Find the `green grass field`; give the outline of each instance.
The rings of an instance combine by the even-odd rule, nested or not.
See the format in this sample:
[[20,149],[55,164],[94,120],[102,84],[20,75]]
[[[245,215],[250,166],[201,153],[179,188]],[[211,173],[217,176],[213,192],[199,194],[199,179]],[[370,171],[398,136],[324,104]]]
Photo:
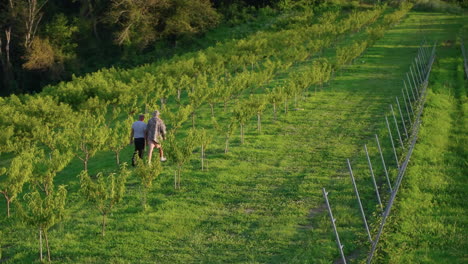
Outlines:
[[[66,220],[49,230],[53,262],[58,263],[333,263],[339,256],[320,188],[327,187],[345,252],[351,263],[359,263],[365,259],[369,248],[346,166],[346,158],[352,160],[365,209],[373,222],[378,218],[371,215],[376,209],[377,204],[366,166],[363,147],[367,143],[377,170],[380,170],[373,134],[382,135],[385,127],[384,117],[395,97],[401,93],[403,77],[412,61],[423,38],[438,44],[438,59],[431,79],[429,96],[421,136],[397,202],[395,216],[385,232],[384,246],[379,256],[383,263],[462,263],[467,261],[466,244],[462,239],[466,234],[466,207],[463,202],[466,192],[466,84],[460,77],[460,53],[454,44],[461,25],[468,23],[467,16],[411,12],[405,20],[390,30],[351,65],[342,69],[329,84],[315,94],[312,89],[285,113],[281,107],[278,120],[274,122],[272,108],[264,111],[261,134],[257,132],[254,118],[247,124],[245,144],[240,144],[239,131],[235,131],[228,154],[224,154],[224,136],[215,136],[207,151],[207,171],[201,171],[198,149],[183,170],[180,190],[174,190],[174,174],[176,167],[171,160],[163,164],[164,171],[156,180],[148,196],[149,209],[143,210],[140,200],[139,180],[130,175],[124,200],[109,217],[106,236],[101,237],[100,213],[78,193],[79,183],[78,176],[83,165],[76,159],[56,177],[56,184],[66,184],[69,191]],[[1,263],[38,263],[37,232],[12,219],[1,218],[0,224]],[[113,154],[105,152],[94,156],[89,163],[90,174],[116,169]],[[197,113],[197,126],[214,131],[209,106],[204,106]],[[382,136],[387,162],[394,167],[388,141]],[[296,65],[274,80],[279,83],[289,73],[302,70],[303,65]],[[132,147],[128,146],[121,154],[121,159],[130,162]],[[387,189],[380,173],[378,177],[382,194]],[[424,211],[413,205],[413,201],[430,208]],[[332,56],[332,49],[324,51],[324,56]],[[222,115],[222,104],[214,110]],[[3,203],[0,212],[6,211]]]
[[467,194],[467,132],[467,82],[464,78],[463,60],[461,56],[460,43],[454,39],[448,39],[438,49],[437,58],[429,84],[429,92],[418,143],[415,149],[414,155],[400,195],[400,201],[396,208],[395,215],[387,232],[382,247],[384,253],[380,259],[382,263],[466,263],[468,259],[467,251],[468,245],[464,239],[467,235],[467,209],[464,201]]

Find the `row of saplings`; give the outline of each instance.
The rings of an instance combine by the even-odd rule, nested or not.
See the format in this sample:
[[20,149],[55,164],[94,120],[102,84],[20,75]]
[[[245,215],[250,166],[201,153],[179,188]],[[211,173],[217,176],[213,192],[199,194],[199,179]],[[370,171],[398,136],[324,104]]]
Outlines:
[[[118,172],[105,175],[101,173],[92,176],[88,175],[88,162],[99,150],[113,150],[119,165],[119,152],[127,145],[131,118],[118,122],[119,108],[114,109],[110,123],[115,123],[113,128],[104,120],[108,106],[95,103],[101,107],[95,109],[97,117],[86,110],[75,117],[72,128],[62,124],[63,128],[57,130],[45,125],[31,131],[35,142],[40,142],[40,146],[36,146],[24,139],[16,138],[8,145],[14,145],[16,150],[20,150],[8,168],[0,168],[0,174],[5,176],[0,183],[0,191],[6,200],[8,217],[10,217],[10,204],[14,203],[18,209],[18,217],[39,232],[40,256],[42,261],[43,237],[47,251],[47,257],[50,261],[50,252],[48,230],[57,223],[63,220],[67,193],[65,186],[54,187],[54,177],[61,171],[76,157],[83,162],[84,169],[79,175],[81,186],[80,191],[87,199],[95,204],[102,216],[102,235],[105,235],[106,217],[123,198],[125,191],[125,185],[129,172],[124,163]],[[213,126],[217,132],[225,133],[225,152],[228,152],[229,140],[239,124],[241,144],[244,142],[244,126],[253,116],[257,116],[257,129],[261,133],[261,115],[269,102],[273,107],[274,120],[277,120],[277,105],[284,102],[284,111],[287,112],[289,99],[293,97],[296,106],[298,97],[303,97],[313,80],[305,76],[308,72],[300,72],[295,80],[299,83],[276,87],[265,94],[252,95],[244,101],[238,99],[228,121],[219,124],[212,115]],[[172,113],[168,112],[169,121],[172,128],[168,134],[166,146],[168,158],[175,163],[177,167],[174,183],[175,189],[180,188],[182,166],[187,163],[196,147],[200,147],[202,170],[204,169],[205,152],[212,139],[205,129],[195,129],[194,116],[195,111],[190,104]],[[162,169],[159,163],[155,163],[151,166],[144,162],[137,166],[135,173],[141,181],[141,194],[142,206],[146,209],[146,194],[154,179],[161,173]],[[176,140],[175,134],[191,116],[193,126],[183,138]],[[324,71],[324,80],[319,80],[319,84],[329,79],[331,69],[326,62],[318,61],[313,65]],[[20,199],[16,199],[21,193],[25,184],[29,185],[29,192]]]
[[[20,148],[24,149],[13,158],[9,167],[0,169],[0,175],[5,176],[0,185],[0,191],[6,200],[6,211],[8,219],[12,217],[10,208],[13,203],[16,209],[16,217],[38,232],[40,260],[44,260],[43,248],[44,244],[47,251],[47,260],[51,261],[49,241],[49,229],[56,224],[63,221],[66,207],[67,190],[65,185],[54,187],[54,177],[68,165],[75,155],[70,151],[54,149],[46,153],[45,146],[41,148],[30,144],[25,144]],[[79,193],[88,201],[94,204],[102,216],[102,236],[105,235],[107,216],[114,210],[115,206],[123,200],[126,189],[126,183],[131,172],[127,167],[127,163],[122,163],[117,173],[105,173],[100,172],[95,175],[89,175],[88,171],[84,170],[79,174],[80,186]],[[202,159],[204,155],[204,151],[211,140],[204,129],[190,129],[186,137],[176,142],[173,131],[169,132],[167,145],[170,159],[174,161],[177,166],[177,173],[175,179],[175,188],[180,188],[180,178],[182,166],[189,160],[197,144],[202,143]],[[153,182],[162,171],[162,167],[159,161],[149,164],[143,160],[137,159],[137,165],[133,172],[140,181],[141,201],[143,209],[147,209],[146,196]],[[21,199],[17,199],[23,192],[23,186],[27,186],[28,191],[24,194]],[[0,243],[0,259],[2,258],[1,253],[1,240]]]

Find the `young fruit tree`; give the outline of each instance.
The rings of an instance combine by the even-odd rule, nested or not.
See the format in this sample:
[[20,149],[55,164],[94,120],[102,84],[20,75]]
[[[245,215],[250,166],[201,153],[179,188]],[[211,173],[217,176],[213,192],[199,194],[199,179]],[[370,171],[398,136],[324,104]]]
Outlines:
[[115,155],[117,165],[120,165],[120,151],[126,146],[127,146],[129,141],[128,138],[130,134],[132,122],[132,120],[130,117],[123,121],[114,120],[115,127],[108,127],[109,135],[108,134],[106,145]]
[[222,123],[224,125],[219,125],[219,123],[213,117],[212,120],[213,126],[220,135],[224,134],[225,136],[225,143],[224,154],[228,153],[229,149],[229,141],[235,130],[237,125],[237,120],[233,117],[230,118],[230,119]]
[[251,95],[248,102],[247,101],[248,107],[249,109],[253,109],[251,110],[256,113],[257,117],[257,127],[258,133],[261,133],[261,117],[264,109],[265,109],[267,101],[265,96],[262,94],[258,95]]
[[205,160],[205,154],[206,150],[212,139],[207,133],[207,132],[203,127],[199,133],[199,141],[201,145],[201,167],[202,171],[204,170]]
[[267,100],[271,105],[272,103],[273,107],[274,121],[278,120],[277,119],[277,107],[278,103],[280,103],[283,98],[284,94],[284,88],[282,87],[274,87],[272,90],[268,89],[267,94]]
[[7,217],[10,217],[10,208],[11,202],[13,202],[22,191],[24,184],[29,181],[33,172],[34,167],[35,151],[34,149],[26,149],[15,157],[8,168],[0,170],[0,185],[0,192],[4,197],[6,201]]
[[192,86],[190,90],[188,91],[189,103],[192,107],[192,114],[191,112],[192,120],[192,127],[195,128],[195,121],[196,111],[205,101],[208,96],[209,98],[210,89],[209,89],[207,76],[204,73],[203,75],[199,75],[196,79],[196,83]]
[[95,177],[91,178],[86,170],[82,171],[79,176],[81,185],[80,191],[86,198],[88,200],[95,204],[102,216],[102,236],[105,236],[106,220],[107,215],[114,209],[115,205],[122,201],[125,191],[125,186],[126,180],[129,174],[126,163],[123,163],[120,167],[119,173],[111,173],[106,177],[100,172]]
[[147,208],[147,195],[148,191],[151,187],[153,182],[158,176],[162,171],[162,167],[159,160],[156,160],[156,162],[149,163],[141,159],[137,159],[135,173],[139,178],[141,182],[141,202],[145,211]]
[[193,109],[191,105],[186,105],[188,106],[180,106],[178,110],[179,111],[169,111],[168,110],[167,115],[169,119],[169,123],[172,126],[171,131],[174,135],[178,129],[182,127],[183,123],[187,120],[190,114],[192,113]]
[[238,102],[234,110],[234,116],[238,123],[239,123],[240,127],[241,144],[245,143],[244,142],[244,129],[245,125],[248,120],[252,115],[254,111],[251,107],[247,102],[241,102]]
[[190,129],[188,135],[182,139],[176,140],[174,133],[171,131],[168,135],[167,141],[168,143],[168,153],[169,159],[174,161],[177,165],[177,169],[175,177],[175,189],[180,189],[181,176],[181,172],[184,164],[189,161],[191,155],[196,146],[197,142],[199,142],[198,137],[198,132],[194,129]]
[[46,155],[44,150],[42,149],[36,152],[35,157],[36,161],[33,176],[30,182],[47,195],[50,195],[53,190],[53,180],[57,173],[63,170],[70,162],[74,155],[70,152],[61,152],[58,148],[51,151]]
[[225,81],[223,80],[216,79],[212,81],[214,82],[213,83],[209,89],[210,89],[209,95],[207,99],[208,102],[210,106],[211,112],[211,116],[215,118],[214,108],[215,104],[219,102],[220,101],[225,90]]
[[84,171],[88,169],[88,163],[89,159],[95,155],[98,151],[103,149],[108,137],[109,133],[108,128],[105,126],[103,116],[95,116],[91,115],[87,110],[78,117],[78,127],[74,131],[74,141],[75,151],[78,152],[76,155],[83,163],[84,167]]
[[25,195],[24,199],[26,206],[22,207],[21,212],[22,219],[30,226],[39,231],[39,242],[40,260],[43,261],[43,244],[42,239],[44,236],[47,252],[47,258],[50,263],[51,259],[51,255],[50,250],[48,230],[63,219],[65,208],[65,202],[67,194],[67,191],[64,185],[60,185],[56,191],[53,186],[50,187],[48,195],[36,188],[31,192]]

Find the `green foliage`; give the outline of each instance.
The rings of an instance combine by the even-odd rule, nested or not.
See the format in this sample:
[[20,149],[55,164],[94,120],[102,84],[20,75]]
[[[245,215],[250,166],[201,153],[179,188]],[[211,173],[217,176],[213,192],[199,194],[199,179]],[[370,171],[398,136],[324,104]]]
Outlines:
[[[25,222],[32,227],[39,231],[40,241],[43,234],[45,238],[48,255],[48,260],[50,263],[51,258],[48,235],[48,230],[54,225],[63,220],[65,209],[67,191],[64,185],[59,186],[57,191],[54,191],[53,186],[49,191],[49,193],[44,195],[40,191],[36,189],[24,196],[26,206],[22,208],[21,215]],[[42,262],[42,242],[40,245],[40,256]]]
[[[132,122],[133,121],[129,116],[126,120],[122,122],[117,120],[117,117],[112,118],[113,123],[115,123],[114,127],[108,127],[109,135],[108,133],[106,144],[105,142],[106,147],[113,151],[115,155],[117,165],[121,164],[120,163],[120,152],[124,147],[128,145],[128,137],[130,134]],[[118,110],[115,111],[119,112]]]
[[[447,1],[437,0],[415,0],[414,3],[414,9],[417,10],[422,11],[441,12],[456,13],[460,13],[462,12],[462,8],[454,3],[451,3]],[[465,0],[464,3],[465,7],[467,6],[467,2]]]
[[45,25],[45,34],[50,40],[55,50],[56,61],[60,62],[62,63],[76,58],[76,49],[78,45],[73,40],[73,35],[78,32],[78,27],[70,23],[69,22],[67,17],[64,14],[60,13],[55,15],[52,21]]
[[173,132],[169,132],[167,139],[168,144],[167,153],[168,158],[176,163],[177,167],[177,172],[175,180],[175,188],[180,189],[181,176],[181,172],[183,167],[189,160],[192,155],[193,151],[197,145],[199,136],[197,130],[193,128],[189,130],[188,134],[185,138],[181,139],[180,138],[176,140],[176,136]]
[[148,209],[147,200],[147,196],[148,192],[152,186],[154,180],[160,175],[162,171],[162,167],[158,158],[155,162],[149,163],[141,159],[137,159],[136,165],[135,174],[139,177],[141,185],[140,184],[141,192],[141,203],[144,209]]
[[125,185],[129,172],[126,163],[124,163],[120,166],[120,170],[118,174],[114,173],[110,173],[106,178],[100,171],[94,178],[96,179],[91,178],[86,170],[82,171],[79,176],[80,180],[81,188],[80,190],[87,200],[95,204],[102,216],[102,236],[105,236],[106,220],[107,215],[112,212],[116,204],[122,201],[125,193]]
[[34,165],[35,151],[34,149],[25,149],[16,156],[12,160],[8,168],[2,170],[4,175],[0,175],[0,192],[4,197],[7,203],[7,216],[10,217],[10,205],[17,197],[22,191],[24,184],[28,182],[33,172]]
[[86,110],[80,117],[77,117],[77,128],[73,132],[73,145],[75,148],[75,152],[78,158],[83,162],[84,166],[84,170],[88,170],[88,163],[89,159],[95,155],[98,151],[103,149],[109,135],[107,126],[105,126],[103,116],[95,116],[91,114]]
[[205,153],[208,146],[211,142],[213,138],[211,137],[213,136],[208,135],[208,132],[203,128],[202,128],[199,133],[199,135],[198,139],[201,145],[201,169],[204,170],[205,164],[205,162],[204,162],[206,158]]
[[49,152],[47,156],[43,150],[38,150],[35,154],[35,161],[36,159],[33,175],[30,182],[38,188],[42,190],[46,195],[50,195],[53,191],[54,185],[54,178],[58,172],[62,171],[70,162],[74,155],[70,151],[66,152],[60,152],[57,148]]
[[219,23],[220,16],[212,7],[209,1],[205,0],[201,0],[189,1],[185,0],[173,1],[146,1],[124,0],[114,0],[107,18],[109,23],[117,24],[120,30],[116,32],[116,43],[120,45],[129,45],[143,48],[157,39],[166,36],[179,36],[185,34],[191,34],[205,31]]
[[31,43],[31,47],[25,55],[26,61],[22,66],[28,70],[51,70],[55,63],[55,53],[53,48],[50,43],[49,39],[42,39],[36,36]]

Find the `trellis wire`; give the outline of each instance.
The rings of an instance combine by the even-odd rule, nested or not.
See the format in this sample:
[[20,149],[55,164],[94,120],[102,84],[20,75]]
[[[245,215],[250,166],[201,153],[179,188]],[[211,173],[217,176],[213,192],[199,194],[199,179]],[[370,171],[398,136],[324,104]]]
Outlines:
[[[367,145],[364,145],[369,168],[379,204],[383,213],[381,222],[375,239],[372,238],[354,177],[350,161],[347,159],[348,167],[362,216],[369,240],[372,246],[367,259],[367,264],[371,263],[374,254],[386,221],[389,215],[404,175],[416,142],[426,95],[426,91],[429,77],[435,57],[435,42],[432,51],[422,46],[426,46],[426,41],[424,41],[418,51],[417,56],[410,67],[411,80],[408,73],[405,74],[408,80],[409,89],[408,88],[405,80],[403,80],[404,88],[402,92],[409,124],[409,131],[406,127],[405,121],[398,97],[396,97],[396,101],[401,119],[402,125],[407,139],[410,139],[406,155],[401,166],[398,157],[394,143],[391,128],[386,114],[385,119],[398,171],[397,176],[393,189],[390,179],[384,157],[377,134],[374,134],[390,192],[390,197],[384,211],[382,203],[368,151]],[[343,262],[346,263],[346,260],[336,226],[336,220],[333,216],[328,198],[328,194],[323,187],[323,193],[335,233],[337,243]],[[393,105],[389,105],[391,110],[401,146],[405,150],[405,146],[400,134],[399,127]],[[413,105],[408,89],[411,90],[415,105],[413,110]],[[410,108],[414,118],[413,123],[410,113]]]
[[412,140],[408,150],[407,154],[403,163],[401,167],[398,172],[397,180],[389,201],[383,214],[382,220],[380,225],[375,239],[373,240],[372,247],[367,260],[367,263],[370,264],[374,255],[378,243],[383,230],[383,228],[389,215],[403,178],[409,161],[416,143],[420,125],[422,112],[423,112],[427,86],[430,73],[433,63],[435,59],[435,44],[434,44],[430,58],[429,65],[428,69],[426,73],[423,85],[419,111],[414,123],[414,128],[412,132]]

